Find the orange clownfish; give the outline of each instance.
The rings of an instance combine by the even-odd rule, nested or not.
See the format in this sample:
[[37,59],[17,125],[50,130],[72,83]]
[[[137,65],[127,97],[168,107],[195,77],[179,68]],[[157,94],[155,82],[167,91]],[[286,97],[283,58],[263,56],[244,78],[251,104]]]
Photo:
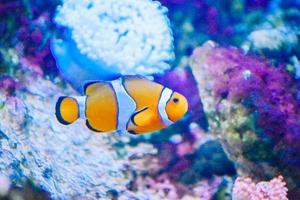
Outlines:
[[85,85],[85,96],[77,97],[60,97],[56,104],[56,116],[59,122],[65,125],[68,125],[74,122],[79,118],[84,118],[88,128],[96,132],[110,132],[118,130],[125,130],[132,134],[139,134],[146,133],[162,129],[174,123],[184,116],[188,109],[188,102],[184,96],[165,87],[159,84],[149,80],[141,76],[124,76],[116,80],[109,82],[92,82]]

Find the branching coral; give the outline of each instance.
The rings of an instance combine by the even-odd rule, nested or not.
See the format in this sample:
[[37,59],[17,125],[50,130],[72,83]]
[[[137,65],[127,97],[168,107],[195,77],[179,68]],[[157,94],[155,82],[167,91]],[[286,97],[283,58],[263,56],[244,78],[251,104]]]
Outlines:
[[278,176],[280,177],[275,178],[268,182],[260,182],[256,184],[249,178],[237,178],[234,185],[233,192],[232,196],[233,200],[263,200],[261,199],[268,200],[288,200],[287,195],[287,191],[286,184],[284,181],[282,176]]

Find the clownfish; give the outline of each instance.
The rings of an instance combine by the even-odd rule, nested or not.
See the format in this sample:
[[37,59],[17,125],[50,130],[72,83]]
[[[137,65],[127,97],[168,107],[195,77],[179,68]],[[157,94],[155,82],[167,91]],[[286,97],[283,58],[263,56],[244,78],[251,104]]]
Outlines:
[[85,119],[87,127],[91,130],[97,132],[110,132],[119,130],[126,131],[132,134],[141,134],[156,131],[164,128],[174,123],[184,116],[188,109],[188,103],[186,98],[182,95],[162,85],[147,79],[141,76],[122,76],[121,78],[108,82],[99,81],[95,82],[91,82],[85,85],[84,90],[85,96],[75,97],[61,96],[56,103],[56,116],[59,122],[65,125],[71,124],[80,118]]

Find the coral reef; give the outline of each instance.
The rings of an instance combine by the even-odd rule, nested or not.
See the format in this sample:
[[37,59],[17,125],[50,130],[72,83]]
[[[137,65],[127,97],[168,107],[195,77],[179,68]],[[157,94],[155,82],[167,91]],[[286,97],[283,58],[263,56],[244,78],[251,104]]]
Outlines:
[[271,66],[267,62],[255,57],[246,55],[239,49],[231,47],[226,48],[220,47],[215,43],[210,41],[195,50],[191,60],[191,64],[200,92],[205,112],[208,119],[209,127],[209,131],[218,137],[230,156],[235,162],[239,173],[260,179],[275,176],[278,172],[283,173],[284,177],[289,177],[289,186],[293,189],[292,193],[297,194],[299,187],[297,181],[300,175],[299,166],[300,151],[299,128],[299,104],[297,98],[298,81],[292,80],[291,75],[282,68],[276,68]]
[[283,180],[283,176],[279,176],[279,177],[273,179],[268,182],[260,182],[256,184],[249,178],[237,178],[234,184],[232,196],[233,200],[260,200],[265,199],[270,200],[274,200],[278,199],[283,200],[288,200],[287,195],[287,191],[286,184]]
[[[0,5],[0,132],[0,199],[125,199],[173,199],[225,200],[230,199],[287,199],[287,188],[289,199],[300,199],[299,171],[300,159],[299,89],[300,63],[299,0],[257,0],[253,1],[235,0],[230,1],[218,0],[77,0],[1,0]],[[116,78],[123,74],[142,74],[185,95],[189,102],[189,113],[177,123],[159,132],[140,136],[133,136],[123,133],[94,134],[89,131],[81,120],[66,128],[55,121],[54,107],[58,95],[79,95],[67,82],[79,92],[87,80],[108,80]],[[217,42],[208,42],[195,50],[207,40],[213,40]]]
[[[148,75],[156,73],[161,73],[166,70],[170,69],[169,62],[173,60],[173,38],[166,14],[167,10],[156,1],[148,0],[141,0],[137,1],[133,0],[120,1],[110,0],[97,1],[93,0],[86,1],[76,0],[65,0],[59,9],[55,19],[58,25],[68,28],[64,32],[63,41],[55,40],[52,45],[52,49],[58,63],[58,65],[65,78],[78,88],[78,86],[88,80],[108,80],[113,78],[119,74],[139,74]],[[74,73],[79,70],[82,75],[79,79]]]

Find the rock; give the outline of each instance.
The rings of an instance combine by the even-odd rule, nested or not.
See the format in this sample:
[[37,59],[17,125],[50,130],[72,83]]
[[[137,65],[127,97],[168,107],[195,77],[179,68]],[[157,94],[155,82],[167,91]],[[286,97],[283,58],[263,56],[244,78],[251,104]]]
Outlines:
[[199,91],[203,104],[203,108],[207,118],[209,126],[208,131],[218,138],[222,144],[230,158],[234,161],[239,175],[249,176],[257,180],[262,180],[282,174],[286,177],[291,195],[299,195],[299,188],[298,181],[300,176],[299,165],[300,158],[299,151],[300,144],[299,127],[298,100],[295,98],[297,93],[298,81],[292,79],[291,75],[282,68],[275,68],[266,61],[259,58],[244,54],[242,50],[232,47],[219,47],[216,43],[209,41],[202,46],[196,49],[191,59],[191,65],[193,73],[198,84]]
[[128,158],[131,154],[126,150],[122,158],[117,156],[117,152],[113,146],[116,140],[114,134],[96,134],[89,131],[86,127],[83,121],[79,121],[69,126],[60,125],[56,120],[54,112],[54,107],[56,99],[58,95],[77,95],[73,90],[68,87],[62,89],[50,81],[40,78],[26,81],[27,91],[16,91],[16,96],[12,97],[6,97],[2,92],[0,100],[5,104],[0,111],[1,118],[0,125],[1,134],[0,147],[0,171],[4,174],[11,177],[13,184],[18,184],[22,178],[30,179],[35,184],[51,194],[51,197],[55,199],[63,199],[76,197],[92,199],[101,198],[109,198],[110,193],[108,191],[112,189],[120,193],[128,191],[125,186],[130,180],[127,179],[123,171],[125,165],[128,165]]

